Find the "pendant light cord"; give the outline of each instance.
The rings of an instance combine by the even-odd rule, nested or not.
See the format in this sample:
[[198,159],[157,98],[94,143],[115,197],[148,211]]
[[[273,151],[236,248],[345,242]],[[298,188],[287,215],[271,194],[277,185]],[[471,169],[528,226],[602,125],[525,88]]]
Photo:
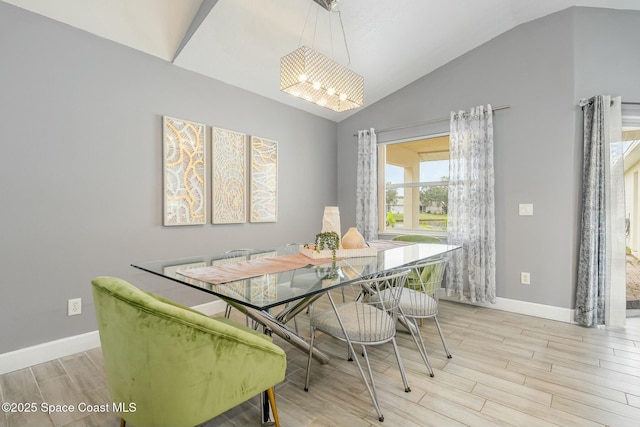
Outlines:
[[[347,67],[350,67],[351,61],[350,53],[346,39],[346,35],[342,18],[341,11],[338,9],[331,11],[337,13],[339,17],[340,26],[342,31],[343,36],[343,40],[345,47],[347,55],[348,60]],[[304,23],[299,42],[298,47],[301,47],[304,36],[305,31],[310,14],[313,2],[309,1],[309,6],[306,17]],[[318,14],[318,9],[316,9],[316,14],[315,23],[312,42],[312,49],[315,49],[315,42],[317,26]],[[329,20],[330,38],[331,43],[330,43],[332,55],[334,58],[333,43],[333,36],[332,31],[331,20]]]
[[[304,23],[300,38],[298,47],[300,47],[302,46],[302,42],[309,17],[311,10],[312,2],[310,2],[309,5],[308,10]],[[314,30],[314,42],[315,40],[315,28]]]
[[317,29],[318,13],[318,8],[316,8],[316,14],[314,28],[312,44],[312,48],[315,49],[315,42]]
[[350,54],[346,39],[346,36],[343,23],[341,12],[340,10],[337,10],[342,31],[343,35],[343,39],[345,47],[347,53],[348,61],[347,67],[349,67],[351,61]]

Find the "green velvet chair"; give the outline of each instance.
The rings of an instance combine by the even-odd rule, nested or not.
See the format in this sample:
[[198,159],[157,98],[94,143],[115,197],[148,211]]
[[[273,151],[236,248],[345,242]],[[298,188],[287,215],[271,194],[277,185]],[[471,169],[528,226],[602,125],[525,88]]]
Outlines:
[[193,426],[204,422],[267,390],[276,425],[279,424],[272,386],[284,380],[286,367],[286,353],[272,342],[269,337],[228,319],[208,317],[201,313],[140,289],[121,279],[110,277],[97,277],[92,282],[94,299],[106,375],[111,399],[127,408],[133,403],[135,411],[121,412],[121,426],[128,422],[136,426]]

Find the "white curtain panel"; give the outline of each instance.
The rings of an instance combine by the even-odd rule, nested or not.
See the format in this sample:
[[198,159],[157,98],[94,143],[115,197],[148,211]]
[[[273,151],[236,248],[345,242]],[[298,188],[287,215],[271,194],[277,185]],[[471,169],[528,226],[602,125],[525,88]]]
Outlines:
[[449,186],[448,235],[449,243],[462,246],[463,251],[457,251],[450,261],[450,268],[446,283],[447,295],[474,302],[486,302],[495,303],[496,292],[495,273],[495,214],[493,132],[492,112],[491,105],[472,108],[470,112],[461,111],[451,113],[450,128],[450,177]]
[[378,238],[378,221],[377,190],[377,141],[375,129],[371,129],[358,131],[358,152],[357,175],[356,200],[356,226],[367,242]]
[[585,326],[606,325],[610,327],[623,327],[625,323],[625,272],[624,165],[623,145],[621,131],[621,98],[599,95],[580,103],[583,109],[584,147],[582,206],[582,214],[576,295],[576,322]]

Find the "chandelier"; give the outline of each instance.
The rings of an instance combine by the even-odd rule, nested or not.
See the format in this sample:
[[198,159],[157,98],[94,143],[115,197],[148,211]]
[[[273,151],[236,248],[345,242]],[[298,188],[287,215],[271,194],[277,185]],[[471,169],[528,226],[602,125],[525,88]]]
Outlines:
[[[364,101],[364,81],[363,77],[307,46],[302,46],[281,58],[281,75],[280,90],[290,94],[338,112],[345,111],[362,106]],[[314,0],[327,10],[331,11],[338,0]]]

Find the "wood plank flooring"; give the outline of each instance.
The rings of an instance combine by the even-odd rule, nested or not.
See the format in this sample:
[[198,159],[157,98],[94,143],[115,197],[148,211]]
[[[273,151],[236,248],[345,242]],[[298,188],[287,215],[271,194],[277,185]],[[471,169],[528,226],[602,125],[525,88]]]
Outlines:
[[[323,366],[314,361],[309,393],[302,391],[307,357],[276,336],[273,340],[288,352],[287,380],[276,386],[276,397],[282,426],[475,426],[598,426],[635,427],[640,425],[640,318],[628,318],[625,330],[590,328],[451,302],[441,302],[439,318],[453,355],[453,359],[447,359],[432,321],[426,321],[422,330],[436,376],[430,378],[410,336],[400,328],[397,339],[412,391],[405,394],[391,344],[370,348],[370,358],[385,421],[380,424],[355,363],[346,361],[346,349],[343,343],[321,335],[316,339],[317,346],[331,356],[331,364]],[[46,402],[50,404],[110,404],[100,348],[98,348],[0,376],[0,395],[3,402]],[[33,413],[0,413],[0,427],[25,426],[118,426],[119,416],[113,413],[88,413],[47,414],[37,410]],[[259,401],[257,397],[205,423],[203,427],[221,426],[226,427],[260,425]],[[308,324],[302,314],[298,322],[302,335],[308,336]]]

